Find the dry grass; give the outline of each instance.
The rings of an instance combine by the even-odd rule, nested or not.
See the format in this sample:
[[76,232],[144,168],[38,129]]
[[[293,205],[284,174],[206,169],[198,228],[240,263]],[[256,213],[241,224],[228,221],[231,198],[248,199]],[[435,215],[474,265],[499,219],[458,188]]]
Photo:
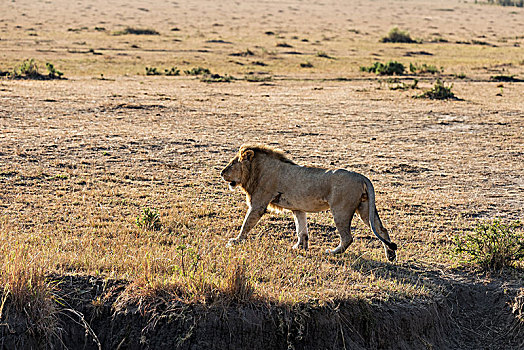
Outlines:
[[[110,35],[135,23],[110,22],[117,10],[109,7],[104,15],[82,5],[72,3],[71,21],[89,29],[70,31],[56,23],[54,15],[62,2],[30,4],[21,1],[0,3],[0,13],[11,14],[2,27],[0,70],[8,70],[20,63],[20,57],[35,58],[38,63],[52,61],[69,81],[0,81],[0,237],[4,259],[4,283],[23,298],[36,282],[37,294],[50,298],[44,274],[85,274],[130,280],[131,284],[123,298],[145,300],[160,295],[201,303],[238,302],[261,299],[284,303],[356,297],[371,300],[426,299],[440,291],[433,272],[455,266],[447,251],[455,235],[473,226],[479,219],[497,217],[517,219],[522,217],[522,85],[505,83],[503,97],[489,77],[495,74],[523,76],[521,49],[512,9],[497,7],[488,12],[470,12],[472,4],[447,1],[439,6],[452,7],[452,11],[441,11],[428,1],[425,7],[414,1],[403,2],[404,10],[380,1],[384,11],[375,12],[376,2],[356,4],[351,10],[336,1],[326,6],[309,3],[299,10],[268,8],[265,3],[227,4],[222,9],[210,1],[207,22],[195,27],[199,5],[154,3],[147,12],[135,10],[141,5],[118,7],[124,17],[139,21],[142,28],[154,27],[160,35]],[[323,256],[324,249],[337,245],[334,226],[329,213],[310,214],[311,248],[308,252],[293,252],[294,228],[289,215],[266,215],[244,244],[229,250],[224,244],[239,231],[245,210],[242,194],[229,192],[218,174],[240,144],[250,141],[269,143],[289,151],[298,163],[349,168],[369,176],[375,183],[378,210],[399,246],[399,262],[387,264],[380,244],[358,220],[353,221],[355,241],[346,254],[336,257]],[[370,57],[444,67],[444,73],[465,73],[470,80],[454,82],[453,88],[464,101],[443,102],[411,99],[412,92],[390,91],[358,69],[370,63]],[[144,67],[176,67],[183,71],[202,66],[222,75],[272,77],[257,84],[236,80],[228,84],[206,84],[189,77],[145,76]],[[449,42],[405,45],[376,43],[392,25],[391,17],[407,23],[405,28],[419,37],[444,36]],[[135,220],[146,208],[158,208],[161,226],[156,232],[138,227]],[[486,36],[498,46],[455,44],[481,35]],[[378,16],[373,26],[360,13],[373,10]],[[291,17],[295,28],[276,29]],[[189,12],[175,24],[172,13]],[[101,21],[107,21],[107,31],[93,29]],[[431,51],[431,55],[405,58],[419,51]],[[329,52],[330,59],[319,57],[318,52]],[[337,18],[331,26],[321,18]],[[285,40],[292,48],[275,46]],[[466,13],[472,20],[465,25],[462,20]],[[487,28],[485,24],[489,18],[498,19]],[[312,64],[307,70],[300,66],[303,61]],[[421,82],[422,87],[430,87],[431,81]],[[424,21],[431,14],[431,27]],[[277,35],[263,34],[272,29]]]

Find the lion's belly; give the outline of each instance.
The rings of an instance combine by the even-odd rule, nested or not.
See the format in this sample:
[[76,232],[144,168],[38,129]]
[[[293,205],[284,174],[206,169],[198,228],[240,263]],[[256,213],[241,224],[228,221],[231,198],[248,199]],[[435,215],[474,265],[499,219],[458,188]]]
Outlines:
[[309,197],[296,198],[291,194],[281,194],[270,203],[289,210],[299,210],[307,212],[316,212],[323,211],[329,209],[328,201],[320,198],[307,198]]

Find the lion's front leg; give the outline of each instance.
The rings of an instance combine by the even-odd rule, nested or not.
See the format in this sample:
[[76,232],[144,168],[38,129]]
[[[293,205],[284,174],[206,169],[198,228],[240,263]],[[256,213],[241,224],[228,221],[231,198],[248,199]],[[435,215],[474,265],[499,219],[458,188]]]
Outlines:
[[308,239],[307,218],[305,212],[301,211],[294,210],[293,213],[296,229],[298,239],[297,243],[293,247],[293,249],[298,249],[299,247],[304,249],[308,249]]
[[247,212],[240,232],[238,236],[229,240],[228,245],[229,246],[240,242],[246,238],[248,233],[260,219],[263,215],[266,210],[267,206],[263,207],[257,206],[259,207],[249,207],[248,212]]

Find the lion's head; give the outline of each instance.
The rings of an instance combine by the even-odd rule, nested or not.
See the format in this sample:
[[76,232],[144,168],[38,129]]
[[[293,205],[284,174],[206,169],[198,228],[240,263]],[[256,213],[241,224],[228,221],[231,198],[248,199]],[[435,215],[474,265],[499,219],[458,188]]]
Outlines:
[[224,180],[229,183],[230,190],[232,190],[239,185],[245,185],[248,176],[251,168],[251,163],[255,155],[253,150],[244,148],[241,148],[237,155],[230,161],[226,167],[222,170],[221,175]]

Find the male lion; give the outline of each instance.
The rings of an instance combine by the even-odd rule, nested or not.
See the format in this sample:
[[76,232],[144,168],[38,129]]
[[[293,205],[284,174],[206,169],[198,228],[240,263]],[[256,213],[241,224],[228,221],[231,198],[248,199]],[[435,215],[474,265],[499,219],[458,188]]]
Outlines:
[[293,212],[298,241],[292,248],[308,248],[308,236],[306,212],[317,212],[330,209],[340,236],[340,244],[334,249],[325,252],[334,254],[344,252],[353,240],[350,230],[350,224],[356,210],[359,214],[362,220],[384,245],[387,258],[391,261],[395,260],[397,245],[391,242],[388,232],[384,227],[376,211],[374,189],[369,179],[360,174],[343,169],[332,170],[298,165],[285,156],[281,151],[262,145],[242,145],[236,155],[222,171],[221,175],[232,190],[238,186],[246,193],[248,208],[240,233],[236,238],[230,239],[228,245],[237,243],[246,238],[247,234],[269,208],[275,210],[289,210]]

